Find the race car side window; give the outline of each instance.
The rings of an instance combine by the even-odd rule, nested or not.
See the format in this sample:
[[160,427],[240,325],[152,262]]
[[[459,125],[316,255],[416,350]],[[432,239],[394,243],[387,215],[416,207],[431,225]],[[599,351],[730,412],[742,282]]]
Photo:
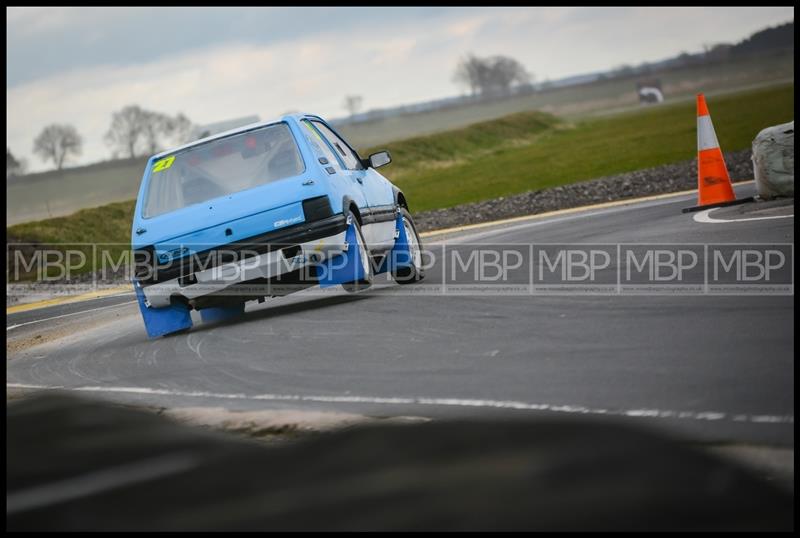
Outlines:
[[325,142],[320,134],[311,124],[308,120],[302,120],[305,135],[315,154],[318,159],[324,158],[327,162],[327,164],[320,161],[320,164],[332,166],[339,168],[340,162],[329,145]]
[[312,119],[312,122],[327,140],[332,148],[334,148],[341,157],[345,164],[345,167],[351,170],[359,170],[363,168],[359,159],[344,141],[328,128],[324,123]]

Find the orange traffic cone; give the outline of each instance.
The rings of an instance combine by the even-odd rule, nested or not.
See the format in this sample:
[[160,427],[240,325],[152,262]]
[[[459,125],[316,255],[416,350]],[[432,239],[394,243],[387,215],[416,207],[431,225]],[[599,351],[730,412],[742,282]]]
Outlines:
[[698,156],[698,206],[686,208],[682,212],[687,212],[714,207],[718,207],[743,203],[753,200],[753,197],[737,200],[736,198],[722,153],[713,126],[703,93],[697,95],[697,134]]

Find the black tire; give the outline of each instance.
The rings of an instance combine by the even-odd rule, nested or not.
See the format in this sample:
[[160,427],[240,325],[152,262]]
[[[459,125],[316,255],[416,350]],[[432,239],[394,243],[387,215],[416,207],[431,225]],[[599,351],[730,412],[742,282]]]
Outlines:
[[360,259],[365,270],[367,277],[361,280],[342,284],[342,288],[349,293],[356,293],[367,289],[371,287],[374,276],[372,264],[372,259],[367,248],[361,229],[361,225],[353,212],[348,209],[347,218],[355,224],[356,236],[359,243],[359,250],[361,254]]
[[[421,281],[424,277],[424,272],[421,255],[422,247],[422,243],[412,218],[407,209],[401,207],[400,212],[403,218],[404,225],[406,225],[406,234],[409,235],[409,229],[413,233],[413,237],[409,237],[409,245],[412,251],[412,258],[415,265],[398,268],[392,272],[392,276],[398,284],[410,284]],[[415,242],[417,254],[414,254],[414,244]]]

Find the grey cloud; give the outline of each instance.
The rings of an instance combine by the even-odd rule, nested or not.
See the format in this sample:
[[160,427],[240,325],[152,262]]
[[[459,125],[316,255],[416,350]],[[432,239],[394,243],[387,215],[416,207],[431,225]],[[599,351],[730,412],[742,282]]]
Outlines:
[[[169,55],[228,42],[263,44],[277,43],[317,33],[338,33],[343,40],[366,25],[390,26],[423,18],[427,20],[454,16],[458,10],[442,8],[296,8],[43,8],[35,10],[25,9],[25,13],[9,17],[8,25],[7,86],[13,86],[68,70],[101,65],[125,65],[156,60]],[[67,21],[63,24],[46,20],[62,17]]]

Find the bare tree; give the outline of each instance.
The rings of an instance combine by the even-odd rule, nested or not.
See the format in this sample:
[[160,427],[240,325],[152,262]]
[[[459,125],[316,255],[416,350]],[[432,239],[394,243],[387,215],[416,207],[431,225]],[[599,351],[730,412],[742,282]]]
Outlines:
[[115,157],[119,153],[125,154],[129,157],[134,157],[138,155],[145,136],[146,112],[137,105],[130,105],[125,107],[121,110],[113,113],[111,126],[104,138],[107,144],[112,147]]
[[344,108],[349,111],[350,116],[354,116],[361,108],[363,101],[362,96],[354,95],[349,95],[345,97]]
[[7,178],[14,176],[18,176],[24,174],[27,167],[27,164],[23,158],[18,159],[11,153],[10,148],[7,147]]
[[110,146],[115,157],[120,154],[132,157],[160,152],[164,144],[174,144],[179,145],[188,141],[193,124],[181,113],[174,117],[158,112],[143,109],[137,105],[129,105],[118,111],[113,113],[111,126],[105,137],[106,143]]
[[454,77],[455,82],[465,85],[469,88],[472,95],[508,94],[513,87],[532,84],[533,77],[520,62],[512,58],[500,55],[485,58],[481,58],[469,53],[458,65]]
[[161,144],[161,136],[168,135],[171,129],[171,119],[166,115],[158,112],[150,111],[143,111],[144,115],[142,116],[144,137],[148,153],[152,155],[159,152],[162,149]]
[[495,56],[489,59],[490,86],[492,93],[508,93],[513,86],[517,86],[529,84],[531,80],[531,76],[520,62],[512,58],[504,56]]
[[190,141],[192,132],[194,125],[183,113],[179,113],[175,116],[167,119],[165,133],[175,145],[182,145]]
[[485,61],[469,53],[458,65],[454,76],[454,80],[469,87],[471,93],[474,97],[481,92],[488,79],[488,66]]
[[74,126],[65,124],[53,124],[44,128],[34,142],[33,152],[40,155],[44,161],[53,160],[57,170],[61,170],[67,157],[80,155],[82,148],[82,138],[77,131]]

